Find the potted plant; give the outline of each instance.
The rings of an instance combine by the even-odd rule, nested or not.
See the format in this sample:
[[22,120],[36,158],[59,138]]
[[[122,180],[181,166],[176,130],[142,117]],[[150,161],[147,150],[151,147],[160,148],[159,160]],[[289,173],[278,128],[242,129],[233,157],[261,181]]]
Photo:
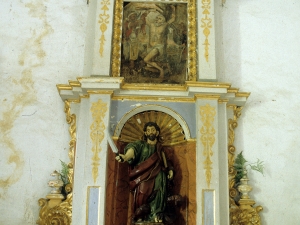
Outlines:
[[235,180],[235,186],[234,186],[239,192],[240,193],[235,200],[237,203],[241,198],[245,199],[249,198],[248,193],[248,192],[252,190],[252,187],[248,185],[248,180],[249,180],[247,176],[248,168],[261,173],[263,175],[264,165],[263,161],[259,160],[259,159],[254,163],[248,163],[248,161],[244,158],[242,150],[237,156],[235,160],[235,162],[233,166],[236,171]]

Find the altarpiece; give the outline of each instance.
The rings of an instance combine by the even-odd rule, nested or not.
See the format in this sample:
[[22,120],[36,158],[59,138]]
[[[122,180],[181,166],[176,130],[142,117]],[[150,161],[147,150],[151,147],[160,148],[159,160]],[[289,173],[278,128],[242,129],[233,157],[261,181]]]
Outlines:
[[[235,156],[234,140],[238,117],[250,93],[241,92],[227,83],[217,83],[215,51],[215,29],[214,1],[208,0],[149,1],[95,0],[88,3],[89,10],[87,32],[84,75],[69,83],[56,85],[60,95],[65,104],[66,121],[69,125],[70,139],[69,146],[68,183],[64,188],[64,196],[61,192],[61,184],[58,173],[53,174],[58,178],[50,182],[55,189],[44,199],[38,200],[41,207],[38,224],[51,224],[128,225],[132,223],[131,219],[132,211],[130,205],[132,201],[128,185],[127,164],[118,163],[108,141],[110,135],[120,151],[124,144],[140,139],[146,122],[156,122],[160,127],[160,131],[167,154],[173,162],[176,173],[174,180],[174,191],[182,196],[182,203],[177,212],[177,219],[173,224],[201,224],[206,225],[225,224],[260,224],[259,212],[263,207],[254,207],[255,202],[247,195],[251,188],[247,183],[246,176],[244,185],[245,193],[239,198],[239,191],[235,186],[234,176],[236,172],[233,167]],[[137,224],[167,224],[163,222],[158,223],[146,222]]]

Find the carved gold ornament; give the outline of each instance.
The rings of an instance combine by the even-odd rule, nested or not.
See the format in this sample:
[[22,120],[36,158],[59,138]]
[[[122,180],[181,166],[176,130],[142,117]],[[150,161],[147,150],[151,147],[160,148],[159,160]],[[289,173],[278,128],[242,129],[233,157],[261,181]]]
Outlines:
[[112,61],[111,59],[112,65],[112,76],[117,77],[115,76],[120,76],[121,50],[121,44],[122,26],[123,6],[123,0],[116,0],[115,2],[114,21],[113,44],[113,48]]
[[38,203],[41,208],[39,214],[39,218],[37,222],[35,222],[39,225],[54,225],[52,224],[59,225],[68,225],[72,224],[72,194],[68,194],[66,201],[65,199],[62,203],[53,207],[49,207],[49,200],[47,199],[39,199]]
[[209,58],[209,44],[210,46],[209,40],[208,38],[210,34],[210,30],[212,27],[212,20],[210,17],[210,13],[211,5],[210,7],[211,1],[212,0],[202,0],[202,5],[203,13],[202,11],[203,17],[201,20],[201,28],[203,28],[203,33],[205,37],[205,40],[203,44],[205,47],[205,51],[204,56],[207,62],[208,62]]
[[191,81],[196,81],[197,75],[197,61],[196,38],[197,37],[196,30],[196,19],[195,21],[196,15],[196,0],[189,0],[188,3],[188,56],[189,60],[188,69],[189,73],[188,74],[188,80]]
[[69,142],[69,151],[68,155],[70,160],[70,162],[68,165],[68,175],[69,185],[68,183],[65,187],[65,191],[71,195],[72,195],[73,184],[74,172],[73,168],[75,163],[74,160],[76,152],[76,140],[77,142],[76,135],[76,115],[70,113],[71,110],[69,101],[65,101],[65,109],[66,119],[67,123],[71,126],[69,128],[69,132],[71,139]]
[[70,103],[69,101],[65,101],[65,109],[64,109],[66,116],[66,120],[69,125],[70,125],[69,129],[69,133],[71,137],[71,139],[69,143],[69,154],[68,152],[69,158],[71,163],[74,164],[74,159],[76,148],[76,115],[70,113]]
[[[236,174],[236,170],[234,169],[235,155],[235,148],[234,144],[235,134],[234,129],[238,126],[237,119],[240,117],[242,108],[244,108],[235,105],[231,105],[233,112],[233,119],[228,119],[228,155],[229,177],[229,186],[230,208],[230,225],[261,225],[260,219],[259,212],[263,210],[263,207],[259,206],[254,208],[255,201],[248,196],[248,192],[253,188],[247,184],[248,178],[246,177],[242,178],[241,181],[243,180],[242,184],[238,188],[234,179]],[[245,192],[241,196],[240,192]]]
[[[69,143],[69,153],[68,153],[70,161],[68,165],[68,178],[69,182],[64,188],[66,195],[66,200],[61,192],[56,190],[54,193],[52,192],[44,198],[39,199],[38,202],[40,207],[39,218],[36,223],[40,225],[68,225],[72,224],[72,200],[73,180],[74,170],[73,172],[74,159],[76,147],[76,115],[70,113],[71,110],[69,101],[65,101],[65,106],[64,111],[66,115],[66,122],[70,125],[69,130],[70,135],[71,139]],[[56,186],[59,182],[50,181],[49,184],[51,186]]]
[[215,130],[213,126],[213,123],[215,118],[216,112],[215,108],[211,106],[208,104],[204,105],[206,106],[200,106],[200,114],[203,125],[200,130],[201,135],[200,139],[204,147],[203,154],[205,157],[204,165],[207,185],[210,187],[210,183],[212,174],[211,172],[212,168],[212,163],[211,158],[213,154],[213,152],[212,148],[215,141]]
[[54,225],[52,224],[61,225],[70,225],[72,222],[72,192],[71,194],[72,189],[65,189],[68,194],[66,198],[67,199],[63,200],[65,197],[61,193],[61,187],[63,186],[63,182],[60,178],[60,174],[55,170],[51,175],[56,177],[56,179],[48,181],[48,185],[54,189],[46,197],[46,199],[42,198],[38,201],[39,205],[41,208],[39,214],[39,218],[36,223],[40,225]]
[[145,123],[150,122],[156,122],[158,126],[159,126],[161,130],[160,135],[162,139],[164,145],[173,145],[181,143],[186,142],[185,135],[183,129],[176,119],[175,119],[170,115],[164,112],[151,110],[152,111],[146,111],[136,114],[127,120],[122,129],[120,135],[119,140],[123,142],[133,142],[137,140],[141,140],[145,131],[143,131]]
[[236,172],[233,165],[234,165],[235,157],[235,148],[234,144],[235,134],[234,130],[238,125],[237,120],[240,116],[241,115],[241,111],[243,107],[239,107],[235,106],[230,106],[233,107],[233,113],[234,111],[233,119],[229,119],[228,122],[228,156],[229,176],[229,191],[230,201],[230,205],[236,205],[234,199],[238,194],[238,190],[234,188],[235,184],[235,182],[234,178],[236,174]]
[[230,225],[259,225],[261,224],[260,220],[261,220],[259,215],[258,213],[263,210],[261,206],[257,206],[259,207],[253,208],[252,207],[245,209],[240,209],[240,208],[235,211],[232,211],[232,214],[231,221]]
[[106,12],[109,10],[108,5],[110,5],[110,4],[109,0],[102,0],[104,1],[101,1],[102,8],[101,6],[102,13],[99,14],[99,20],[98,22],[100,25],[101,36],[99,40],[100,42],[100,47],[99,52],[101,57],[103,57],[103,54],[105,42],[106,41],[105,36],[104,34],[107,29],[107,24],[109,24],[109,19],[110,17],[108,13]]
[[100,161],[99,154],[101,151],[101,143],[104,138],[104,133],[106,128],[103,120],[108,108],[106,103],[101,100],[101,99],[97,102],[92,104],[91,109],[92,116],[93,120],[93,122],[90,127],[91,133],[90,131],[90,136],[93,144],[92,149],[93,154],[92,159],[92,174],[94,181],[95,182],[96,182],[98,175],[98,168],[100,164],[99,161]]

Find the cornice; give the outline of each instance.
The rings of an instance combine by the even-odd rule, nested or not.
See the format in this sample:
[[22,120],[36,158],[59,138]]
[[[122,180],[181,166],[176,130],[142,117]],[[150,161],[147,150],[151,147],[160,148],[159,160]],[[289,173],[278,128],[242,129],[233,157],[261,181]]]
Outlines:
[[239,88],[232,88],[230,83],[214,82],[208,82],[186,81],[185,84],[155,84],[133,83],[124,83],[123,77],[117,77],[99,76],[95,77],[79,77],[74,81],[68,81],[69,84],[56,84],[59,93],[63,101],[67,100],[74,102],[80,102],[82,98],[88,98],[92,94],[109,94],[113,100],[155,101],[180,102],[194,102],[198,99],[216,100],[220,103],[232,104],[234,105],[243,106],[250,94],[249,92],[239,92]]

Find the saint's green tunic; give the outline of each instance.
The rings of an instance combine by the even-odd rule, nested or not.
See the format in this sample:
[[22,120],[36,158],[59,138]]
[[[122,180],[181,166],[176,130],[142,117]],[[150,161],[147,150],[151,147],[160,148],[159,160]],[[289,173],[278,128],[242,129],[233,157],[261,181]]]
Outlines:
[[[166,178],[166,174],[161,170],[155,178],[155,181],[153,191],[157,191],[157,192],[154,199],[149,203],[151,210],[151,212],[148,218],[150,221],[154,221],[153,220],[157,214],[162,213],[164,212],[166,205],[166,195],[167,197],[166,191],[167,183]],[[157,151],[156,147],[158,146],[154,145],[150,145],[145,141],[137,141],[127,145],[125,148],[125,153],[126,153],[128,149],[132,148],[134,151],[135,158],[132,160],[130,160],[127,162],[133,166],[136,166],[148,159],[149,157]]]

